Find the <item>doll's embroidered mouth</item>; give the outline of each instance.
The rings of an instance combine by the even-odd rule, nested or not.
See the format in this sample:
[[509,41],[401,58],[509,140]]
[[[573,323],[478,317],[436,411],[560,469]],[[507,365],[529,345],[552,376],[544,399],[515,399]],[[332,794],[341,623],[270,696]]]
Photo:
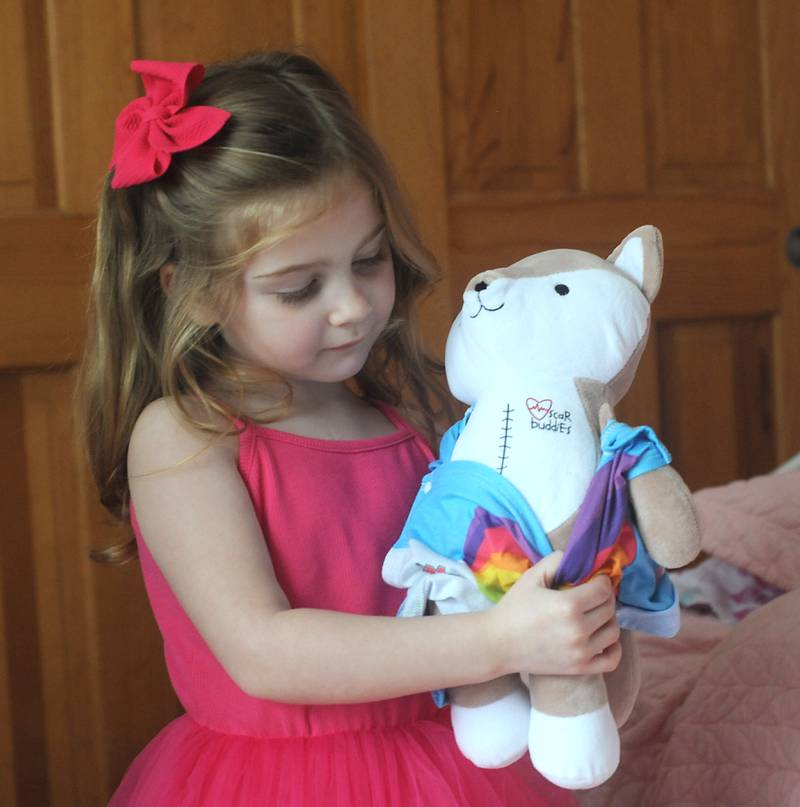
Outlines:
[[480,307],[478,311],[475,315],[470,315],[470,318],[475,318],[484,310],[492,312],[500,310],[504,307],[504,303],[501,303],[498,307],[494,308],[490,308],[485,306],[479,301]]

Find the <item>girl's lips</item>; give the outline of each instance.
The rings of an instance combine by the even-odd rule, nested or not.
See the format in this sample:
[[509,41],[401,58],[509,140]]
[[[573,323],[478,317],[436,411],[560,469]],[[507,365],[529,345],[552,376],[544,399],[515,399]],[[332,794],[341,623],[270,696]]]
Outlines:
[[333,351],[341,351],[349,349],[355,347],[363,341],[363,337],[347,343],[334,347],[327,349]]

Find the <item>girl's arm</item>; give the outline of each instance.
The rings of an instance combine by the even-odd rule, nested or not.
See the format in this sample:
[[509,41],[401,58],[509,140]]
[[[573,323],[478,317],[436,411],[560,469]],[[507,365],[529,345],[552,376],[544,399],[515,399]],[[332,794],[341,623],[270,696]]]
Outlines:
[[151,404],[140,417],[131,440],[128,461],[131,495],[139,525],[152,555],[190,619],[233,680],[248,694],[286,702],[340,703],[376,700],[488,680],[512,672],[596,674],[616,668],[620,656],[614,599],[606,577],[567,591],[554,591],[546,588],[559,559],[553,554],[524,575],[496,607],[481,613],[434,617],[402,618],[357,615],[314,609],[292,609],[278,583],[250,498],[237,467],[238,441],[227,437],[208,447],[208,436],[190,429],[164,400]]

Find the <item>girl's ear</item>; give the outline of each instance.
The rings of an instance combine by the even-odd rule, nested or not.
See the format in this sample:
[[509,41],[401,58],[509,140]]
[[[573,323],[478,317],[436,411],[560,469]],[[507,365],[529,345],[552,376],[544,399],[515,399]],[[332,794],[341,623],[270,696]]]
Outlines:
[[[218,323],[219,319],[209,306],[197,304],[192,307],[191,316],[195,324],[202,327],[210,327]],[[173,263],[165,263],[159,271],[159,276],[160,284],[165,296],[169,297],[171,291],[175,268]]]
[[169,296],[174,272],[174,264],[170,263],[165,263],[159,271],[159,276],[160,284],[165,296]]

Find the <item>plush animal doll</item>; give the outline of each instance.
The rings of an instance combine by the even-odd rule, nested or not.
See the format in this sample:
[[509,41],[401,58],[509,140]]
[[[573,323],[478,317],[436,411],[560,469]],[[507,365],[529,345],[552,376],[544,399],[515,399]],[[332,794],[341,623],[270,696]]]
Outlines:
[[[616,588],[620,626],[663,636],[675,635],[680,621],[674,588],[664,569],[688,564],[699,551],[699,534],[687,488],[669,464],[671,456],[648,426],[633,428],[614,420],[612,408],[629,388],[647,339],[651,304],[659,289],[662,271],[661,237],[656,227],[644,226],[629,234],[607,260],[579,250],[554,250],[532,255],[506,268],[481,272],[470,280],[463,296],[463,307],[452,326],[446,348],[446,371],[451,392],[469,407],[465,417],[443,436],[439,458],[424,478],[402,534],[384,560],[385,582],[408,590],[400,615],[473,611],[492,607],[527,569],[555,549],[564,550],[555,585],[576,585],[598,574],[608,574]],[[509,764],[529,750],[534,766],[553,783],[575,789],[597,786],[613,773],[619,762],[619,727],[629,715],[638,690],[638,657],[631,633],[622,631],[623,659],[615,672],[604,676],[517,676],[449,691],[454,736],[464,754],[482,768]]]

